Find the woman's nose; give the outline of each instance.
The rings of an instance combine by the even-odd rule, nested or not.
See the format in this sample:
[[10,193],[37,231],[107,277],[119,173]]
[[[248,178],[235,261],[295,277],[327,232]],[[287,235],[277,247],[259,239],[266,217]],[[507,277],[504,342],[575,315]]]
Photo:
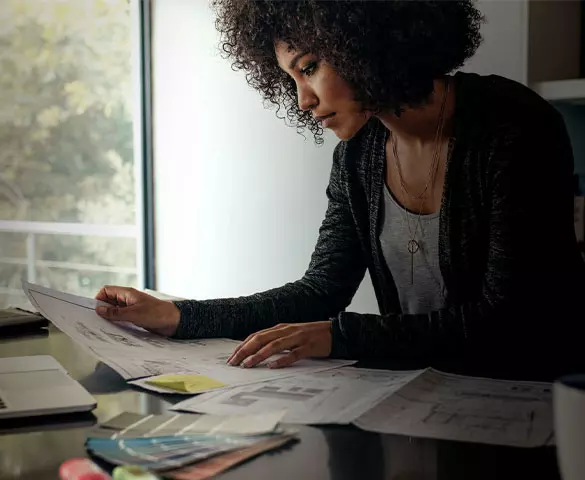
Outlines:
[[314,93],[310,88],[305,88],[299,87],[297,95],[299,108],[303,111],[311,110],[315,108],[318,103],[318,99]]

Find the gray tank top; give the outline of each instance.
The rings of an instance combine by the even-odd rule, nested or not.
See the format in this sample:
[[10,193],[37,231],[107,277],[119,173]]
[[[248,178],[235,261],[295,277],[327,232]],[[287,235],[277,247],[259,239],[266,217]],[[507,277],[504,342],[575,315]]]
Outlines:
[[[416,229],[418,215],[410,212],[400,205],[386,186],[384,190],[384,216],[380,239],[382,251],[397,288],[403,314],[416,314],[425,313],[443,308],[445,303],[445,289],[439,266],[439,250],[438,246],[439,220],[439,212],[427,215],[421,215],[420,224],[416,232],[415,239],[419,244],[420,248],[412,257],[413,267],[413,273],[411,282],[411,255],[408,249],[408,244],[412,234]],[[410,231],[408,226],[407,219],[410,224]]]

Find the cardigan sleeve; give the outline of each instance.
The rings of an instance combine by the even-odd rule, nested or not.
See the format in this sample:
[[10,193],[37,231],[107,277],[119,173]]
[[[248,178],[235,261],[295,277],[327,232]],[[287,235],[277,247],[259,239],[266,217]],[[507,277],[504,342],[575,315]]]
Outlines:
[[328,207],[319,232],[317,243],[308,268],[303,277],[299,280],[271,290],[245,297],[202,301],[192,300],[175,302],[181,313],[179,326],[174,336],[178,338],[225,337],[242,338],[254,332],[282,323],[321,321],[332,317],[349,305],[365,273],[365,263],[344,187],[343,149],[344,141],[335,148],[329,184],[327,189]]
[[[460,304],[448,304],[445,308],[425,314],[366,315],[346,312],[339,313],[332,324],[333,346],[332,356],[350,358],[398,359],[428,365],[446,359],[461,359],[488,351],[491,358],[500,353],[517,351],[528,344],[544,353],[542,342],[556,330],[562,330],[561,321],[570,308],[569,286],[580,274],[574,273],[581,261],[576,252],[573,222],[573,195],[572,184],[573,158],[569,139],[561,116],[553,114],[539,120],[540,126],[536,129],[520,126],[514,129],[508,126],[493,137],[487,177],[489,220],[489,240],[487,264],[477,298]],[[554,318],[557,322],[550,328]]]

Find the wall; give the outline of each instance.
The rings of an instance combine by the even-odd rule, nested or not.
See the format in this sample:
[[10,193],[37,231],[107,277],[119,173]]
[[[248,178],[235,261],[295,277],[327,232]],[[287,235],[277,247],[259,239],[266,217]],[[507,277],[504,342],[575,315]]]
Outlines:
[[[326,207],[325,191],[331,165],[331,154],[338,140],[332,135],[328,136],[324,146],[317,148],[309,135],[306,140],[275,117],[275,112],[263,108],[260,96],[247,85],[242,75],[231,70],[229,63],[217,54],[217,37],[206,1],[160,0],[154,4],[154,97],[156,236],[158,289],[175,295],[200,298],[209,298],[244,295],[275,287],[300,278],[308,265]],[[378,311],[370,285],[366,285],[356,297],[353,307],[356,311]]]
[[477,5],[487,21],[482,25],[482,32],[484,40],[474,57],[469,61],[462,70],[484,74],[497,74],[523,83],[527,82],[527,40],[528,0],[479,0]]
[[[298,279],[306,269],[326,207],[325,193],[336,137],[329,135],[323,147],[316,147],[310,137],[305,140],[274,117],[274,112],[263,108],[259,95],[248,87],[242,75],[231,70],[229,64],[216,53],[217,38],[211,13],[203,0],[159,0],[154,2],[154,114],[157,289],[171,294],[200,299],[250,294]],[[491,22],[484,26],[487,41],[467,69],[487,73],[499,73],[522,81],[521,52],[517,23],[523,14],[522,1],[487,1],[479,3]],[[366,279],[350,308],[359,312],[378,312],[370,281]]]

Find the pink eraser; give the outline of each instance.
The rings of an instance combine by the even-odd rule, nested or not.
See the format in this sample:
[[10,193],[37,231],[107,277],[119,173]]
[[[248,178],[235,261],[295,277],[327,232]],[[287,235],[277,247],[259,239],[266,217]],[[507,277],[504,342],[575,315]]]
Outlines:
[[90,460],[86,458],[73,458],[64,462],[59,469],[59,476],[60,480],[111,480],[111,477],[98,466]]

